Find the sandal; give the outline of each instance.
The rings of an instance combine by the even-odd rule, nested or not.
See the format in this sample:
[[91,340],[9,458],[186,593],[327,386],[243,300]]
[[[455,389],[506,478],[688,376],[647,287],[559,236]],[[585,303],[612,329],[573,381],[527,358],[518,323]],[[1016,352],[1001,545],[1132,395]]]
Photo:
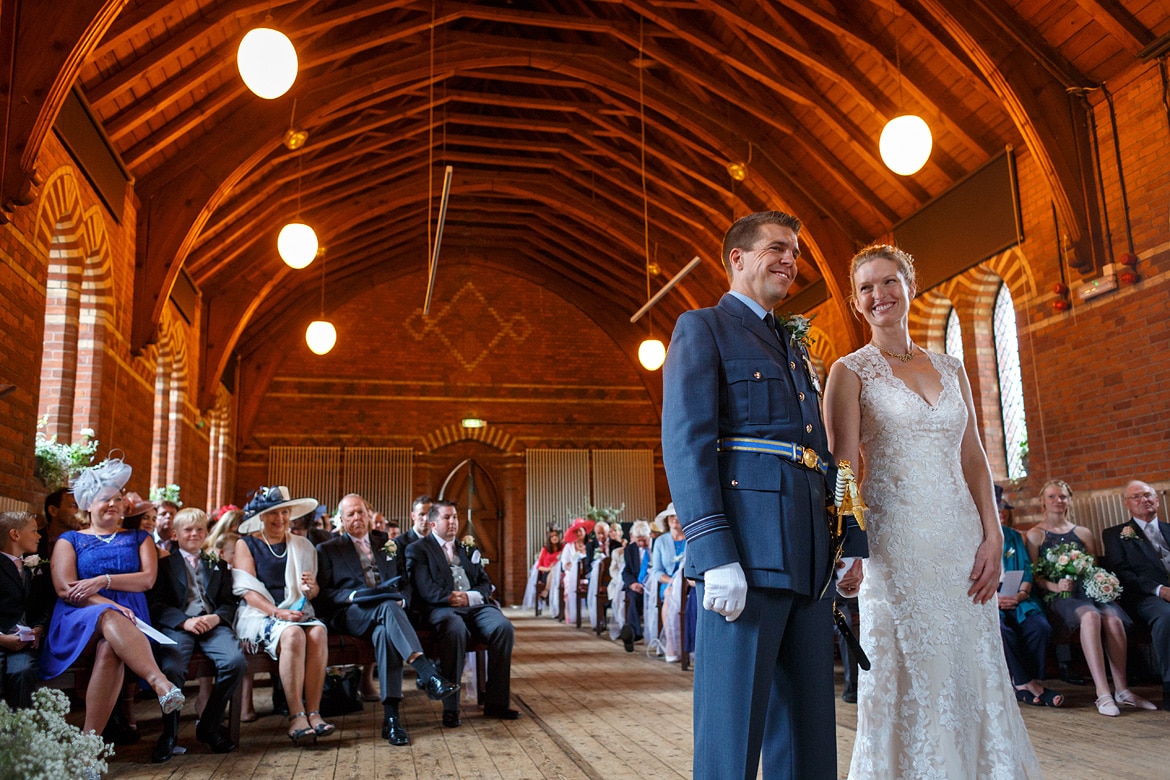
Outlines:
[[318,737],[328,736],[334,733],[336,729],[335,725],[327,722],[323,720],[315,726],[312,726],[311,719],[314,715],[321,719],[320,711],[313,711],[308,714],[309,716],[310,724]]
[[[288,732],[288,736],[295,746],[300,747],[303,739],[308,744],[315,743],[317,736],[316,731],[310,724],[308,728],[300,729],[294,729]],[[303,718],[308,722],[305,711],[289,715],[290,724],[298,718]]]
[[1029,704],[1030,705],[1038,706],[1042,705],[1037,696],[1027,689],[1021,689],[1017,688],[1015,691],[1015,695],[1018,702]]
[[173,687],[163,695],[158,697],[160,707],[163,714],[168,715],[181,710],[185,703],[185,698],[180,688]]
[[1064,702],[1064,698],[1062,694],[1053,690],[1044,687],[1041,694],[1037,697],[1037,701],[1032,703],[1048,707],[1057,708],[1062,706]]

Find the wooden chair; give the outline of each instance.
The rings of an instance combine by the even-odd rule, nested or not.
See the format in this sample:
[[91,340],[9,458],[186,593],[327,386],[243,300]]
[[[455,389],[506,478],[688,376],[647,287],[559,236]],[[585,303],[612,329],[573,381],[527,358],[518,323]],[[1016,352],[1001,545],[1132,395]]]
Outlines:
[[[577,579],[575,597],[577,601],[576,619],[575,628],[581,628],[583,611],[587,611],[588,607],[588,595],[590,566],[590,562],[583,558],[577,562]],[[581,609],[584,602],[585,610]]]
[[689,670],[690,666],[690,653],[686,650],[687,642],[687,605],[690,591],[693,589],[687,577],[682,577],[681,582],[681,601],[679,614],[680,630],[680,664],[683,671]]
[[608,587],[612,579],[610,571],[610,561],[608,557],[601,561],[596,589],[597,606],[596,611],[597,615],[594,630],[596,635],[601,636],[608,627],[608,609],[610,605],[608,594]]

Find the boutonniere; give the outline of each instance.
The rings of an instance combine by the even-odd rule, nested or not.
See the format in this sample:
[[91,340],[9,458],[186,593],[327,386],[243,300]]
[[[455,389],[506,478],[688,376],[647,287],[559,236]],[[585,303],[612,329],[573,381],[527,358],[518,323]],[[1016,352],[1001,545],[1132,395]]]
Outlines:
[[798,345],[808,349],[816,341],[810,335],[812,318],[801,315],[788,315],[780,314],[779,319],[780,323],[789,334],[790,342],[794,347]]
[[389,557],[393,557],[397,555],[398,547],[394,540],[388,539],[386,543],[382,548],[383,552]]
[[43,559],[36,553],[23,557],[23,566],[31,572],[29,573],[37,573],[47,564],[48,560],[47,559]]
[[1010,558],[1014,556],[1016,551],[1014,547],[1007,550],[1004,554],[1004,558]]
[[201,549],[199,553],[199,558],[210,566],[214,567],[220,561],[218,551],[214,550],[207,550]]
[[479,563],[480,559],[480,554],[477,548],[476,542],[473,536],[467,534],[459,543],[465,553],[472,563]]
[[1127,525],[1121,530],[1120,535],[1123,540],[1133,540],[1138,538],[1137,532],[1135,530],[1132,526]]

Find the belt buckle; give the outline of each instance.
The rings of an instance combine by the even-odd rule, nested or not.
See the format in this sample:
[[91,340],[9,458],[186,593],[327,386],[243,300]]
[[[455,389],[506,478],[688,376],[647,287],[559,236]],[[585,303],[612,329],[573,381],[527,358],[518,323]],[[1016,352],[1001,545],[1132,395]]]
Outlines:
[[812,448],[802,448],[803,450],[801,461],[803,466],[811,470],[816,470],[818,458],[817,454]]

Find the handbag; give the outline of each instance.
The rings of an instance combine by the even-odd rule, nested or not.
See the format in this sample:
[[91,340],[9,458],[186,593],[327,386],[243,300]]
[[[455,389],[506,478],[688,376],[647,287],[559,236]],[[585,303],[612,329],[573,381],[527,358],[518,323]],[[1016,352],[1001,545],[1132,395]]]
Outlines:
[[328,667],[321,702],[320,711],[323,718],[347,714],[363,710],[363,704],[360,693],[362,677],[362,667],[353,665]]

